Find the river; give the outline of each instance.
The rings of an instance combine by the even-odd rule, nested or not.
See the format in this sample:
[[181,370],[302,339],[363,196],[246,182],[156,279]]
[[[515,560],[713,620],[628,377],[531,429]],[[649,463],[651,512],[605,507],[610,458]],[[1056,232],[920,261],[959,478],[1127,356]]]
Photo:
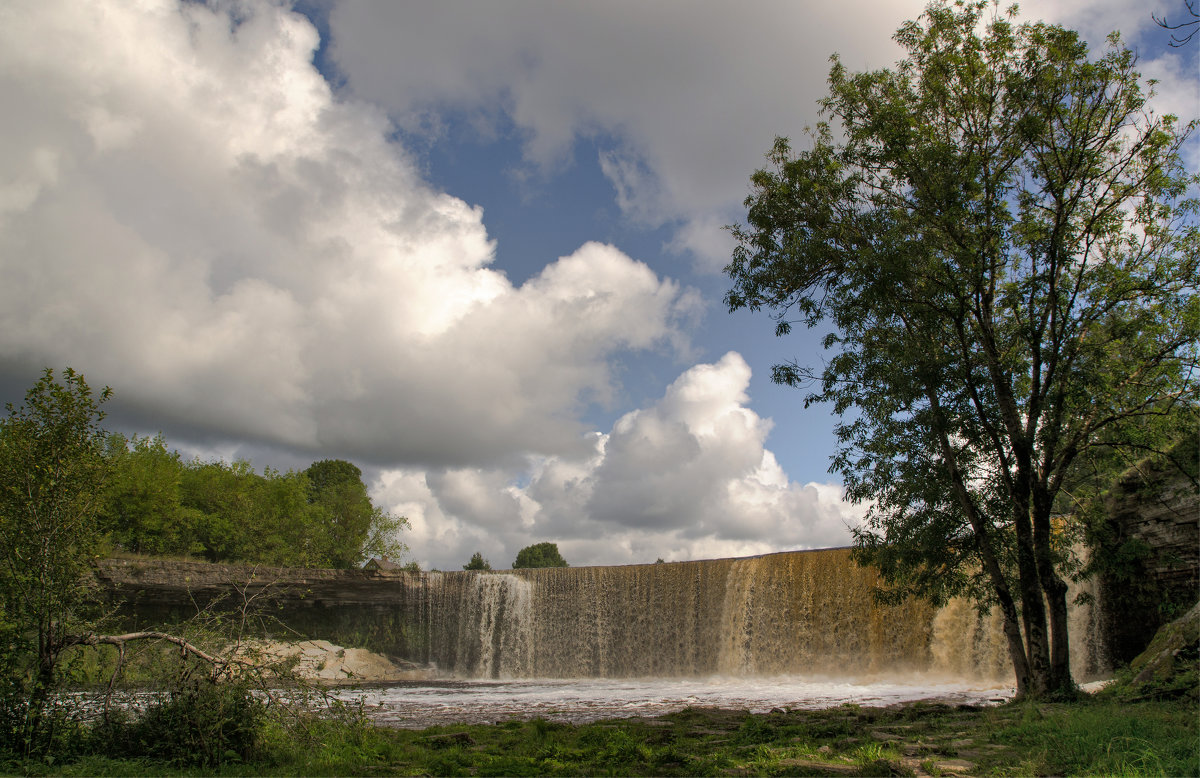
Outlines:
[[717,707],[761,713],[777,709],[817,709],[849,703],[867,706],[881,706],[923,700],[960,704],[987,705],[1005,701],[1013,695],[1013,687],[992,682],[971,682],[913,675],[906,678],[863,680],[788,676],[751,678],[543,679],[418,681],[333,690],[333,697],[350,702],[361,702],[368,717],[380,725],[408,728],[460,723],[492,723],[505,720],[539,718],[579,724],[609,718],[662,715],[689,707]]

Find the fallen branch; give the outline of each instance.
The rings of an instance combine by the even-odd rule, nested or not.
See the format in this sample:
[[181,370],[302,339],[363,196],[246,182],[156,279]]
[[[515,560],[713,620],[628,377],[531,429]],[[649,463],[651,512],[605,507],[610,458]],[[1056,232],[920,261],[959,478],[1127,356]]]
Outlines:
[[95,646],[100,645],[114,645],[123,653],[127,643],[144,640],[158,640],[171,643],[179,647],[184,656],[190,654],[209,663],[214,669],[231,664],[239,664],[250,667],[254,663],[236,659],[224,659],[210,654],[187,640],[171,634],[157,631],[141,631],[117,635],[98,635],[92,634],[71,636],[64,641],[64,647],[79,645]]

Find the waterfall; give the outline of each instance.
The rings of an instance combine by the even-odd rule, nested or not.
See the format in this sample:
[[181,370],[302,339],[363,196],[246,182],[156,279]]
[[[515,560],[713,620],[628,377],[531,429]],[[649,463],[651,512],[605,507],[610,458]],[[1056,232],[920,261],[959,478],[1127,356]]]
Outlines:
[[[1010,680],[1011,671],[998,613],[980,615],[970,603],[956,599],[939,610],[915,598],[896,604],[882,604],[874,596],[878,573],[854,564],[847,548],[818,551],[781,553],[749,558],[621,566],[422,574],[423,655],[402,658],[425,663],[453,676],[477,678],[653,677],[811,675],[862,676],[923,671],[951,676]],[[1086,634],[1072,636],[1086,652]]]
[[981,614],[973,602],[962,598],[953,598],[937,611],[933,619],[932,668],[936,671],[953,677],[992,679],[1004,679],[1013,675],[1006,638],[1003,632],[1003,617],[998,607]]
[[479,678],[503,678],[533,676],[533,585],[526,579],[512,574],[473,572],[461,573],[430,573],[426,578],[427,589],[424,598],[429,604],[418,611],[425,623],[427,656],[403,658],[410,661],[416,659],[457,675]]

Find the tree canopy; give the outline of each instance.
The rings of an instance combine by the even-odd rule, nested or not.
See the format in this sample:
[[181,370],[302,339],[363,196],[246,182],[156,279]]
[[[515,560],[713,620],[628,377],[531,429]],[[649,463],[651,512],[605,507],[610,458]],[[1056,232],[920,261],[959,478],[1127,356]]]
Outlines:
[[186,462],[161,438],[112,436],[108,438],[106,454],[112,472],[100,503],[101,526],[107,531],[115,547],[129,552],[165,555],[197,555],[214,562],[233,561],[257,562],[282,566],[352,568],[371,556],[401,558],[407,549],[397,535],[408,523],[372,505],[358,467],[344,460],[321,460],[301,472],[280,472],[269,468],[259,475],[248,462]]
[[560,553],[556,543],[548,542],[541,542],[521,549],[512,565],[512,569],[531,568],[570,567]]
[[866,524],[856,532],[857,558],[879,566],[893,592],[941,599],[964,591],[1001,608],[1020,695],[1071,693],[1065,579],[1073,527],[1065,513],[1084,462],[1116,451],[1147,452],[1197,425],[1197,348],[1200,320],[1196,178],[1184,169],[1179,149],[1196,126],[1150,112],[1134,56],[1115,36],[1095,59],[1075,32],[1044,24],[1016,24],[1010,17],[983,19],[988,3],[934,4],[895,35],[908,54],[894,69],[851,74],[835,56],[822,109],[831,121],[810,131],[810,149],[796,152],[785,138],[777,138],[766,168],[753,173],[746,225],[732,228],[738,243],[729,267],[729,309],[771,310],[781,336],[795,323],[834,325],[823,345],[834,353],[820,370],[793,361],[774,366],[775,381],[811,388],[805,402],[831,402],[840,419],[831,471],[842,474],[849,498],[869,503]]
[[[220,733],[257,725],[260,706],[249,690],[250,677],[264,678],[249,660],[236,654],[259,594],[245,599],[236,619],[204,608],[177,633],[145,629],[119,634],[103,634],[111,609],[94,574],[96,560],[114,545],[155,553],[244,554],[247,561],[326,563],[395,547],[399,521],[371,507],[357,467],[337,461],[314,464],[312,480],[304,473],[255,472],[247,463],[182,463],[160,437],[127,439],[106,434],[100,425],[110,389],[94,394],[82,375],[68,368],[59,375],[47,368],[18,408],[9,403],[0,424],[0,752],[28,757],[47,754],[60,745],[55,727],[67,721],[62,708],[75,703],[60,693],[70,676],[68,650],[105,645],[116,649],[109,690],[122,673],[128,644],[167,644],[180,662],[176,686],[201,694],[189,660],[199,660],[207,669],[203,680],[209,690],[218,680],[231,683],[229,692],[212,692],[222,714],[236,718],[225,731],[223,719],[193,724],[205,728],[202,736],[190,731],[179,748],[191,760],[198,748],[209,763],[246,737],[228,739]],[[170,700],[188,709],[207,704],[185,693]],[[345,533],[343,516],[353,510],[360,514],[354,533]],[[74,666],[105,661],[102,655],[92,654]],[[113,724],[105,701],[105,727]]]
[[481,553],[477,551],[472,556],[468,563],[462,566],[464,570],[479,570],[484,571],[493,569],[488,561],[484,558]]

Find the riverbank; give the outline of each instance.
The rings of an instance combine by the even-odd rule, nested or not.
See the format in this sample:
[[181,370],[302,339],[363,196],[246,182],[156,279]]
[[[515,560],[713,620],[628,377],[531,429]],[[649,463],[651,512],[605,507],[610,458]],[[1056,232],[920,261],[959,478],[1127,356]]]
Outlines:
[[458,725],[409,730],[372,726],[351,710],[334,719],[310,722],[303,729],[269,729],[255,761],[227,764],[214,771],[180,770],[159,762],[84,757],[72,764],[7,766],[16,773],[52,775],[629,775],[633,776],[736,775],[1193,775],[1200,774],[1200,731],[1195,696],[1133,702],[1099,695],[1074,703],[1012,703],[989,708],[922,703],[883,708],[848,705],[821,710],[776,711],[764,714],[698,707],[655,718],[610,720],[580,725],[535,720],[483,725]]

